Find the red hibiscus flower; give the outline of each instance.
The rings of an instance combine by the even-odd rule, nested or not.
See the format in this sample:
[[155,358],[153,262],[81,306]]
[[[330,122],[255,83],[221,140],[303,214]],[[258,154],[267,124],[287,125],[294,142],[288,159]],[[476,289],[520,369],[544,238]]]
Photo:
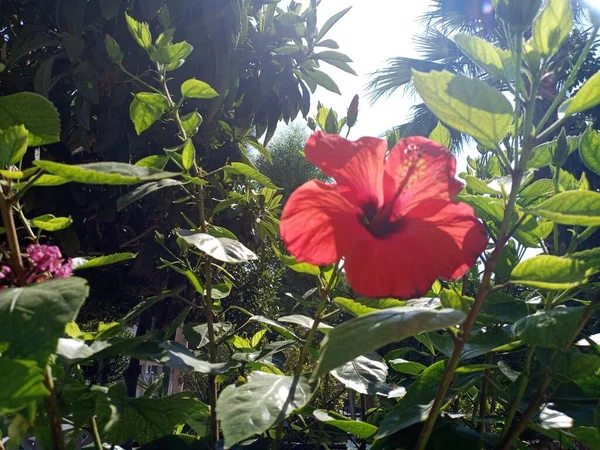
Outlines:
[[282,238],[288,250],[298,261],[321,265],[331,264],[344,258],[344,267],[348,281],[356,292],[367,297],[390,297],[410,298],[425,294],[436,279],[457,279],[466,273],[488,244],[483,225],[476,218],[470,205],[452,200],[462,188],[462,183],[454,179],[456,160],[446,148],[424,137],[412,137],[400,140],[386,158],[386,141],[365,137],[352,142],[337,135],[315,132],[307,141],[305,151],[307,159],[336,181],[332,185],[313,180],[306,183],[293,193],[284,207],[280,228]]

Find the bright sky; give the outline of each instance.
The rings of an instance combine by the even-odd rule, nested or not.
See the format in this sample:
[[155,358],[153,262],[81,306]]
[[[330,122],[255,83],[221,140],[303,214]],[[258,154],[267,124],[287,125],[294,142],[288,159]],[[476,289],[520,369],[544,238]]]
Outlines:
[[[383,97],[372,106],[368,100],[366,88],[373,72],[385,66],[388,59],[395,56],[418,57],[413,47],[413,36],[419,33],[422,28],[418,18],[427,10],[430,2],[426,0],[323,0],[318,9],[318,25],[322,26],[328,18],[349,6],[353,8],[327,33],[327,38],[335,40],[340,46],[339,50],[354,60],[351,65],[359,76],[353,76],[325,63],[321,63],[321,69],[329,74],[336,82],[342,92],[341,96],[319,87],[312,98],[313,110],[318,100],[326,107],[332,107],[343,116],[353,96],[358,93],[360,97],[360,111],[357,125],[353,129],[350,137],[356,139],[362,136],[379,136],[394,126],[403,123],[409,115],[409,109],[415,101],[400,90],[390,97]],[[466,170],[466,155],[477,152],[466,150],[458,159],[458,172]]]

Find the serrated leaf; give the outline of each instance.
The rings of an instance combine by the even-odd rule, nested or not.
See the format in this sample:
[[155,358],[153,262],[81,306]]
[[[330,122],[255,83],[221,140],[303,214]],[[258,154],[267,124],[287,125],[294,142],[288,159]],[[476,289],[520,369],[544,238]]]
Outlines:
[[77,258],[73,258],[72,264],[73,266],[73,270],[78,270],[94,268],[118,263],[124,261],[128,260],[133,259],[137,256],[137,253],[124,252],[122,253],[118,253],[102,256],[90,258],[82,257]]
[[379,348],[390,343],[399,342],[408,337],[426,331],[432,331],[460,324],[466,316],[461,311],[445,309],[439,310],[405,307],[397,307],[382,310],[352,319],[337,326],[327,334],[323,341],[318,365],[314,376],[318,377],[356,358],[361,355]]
[[129,14],[125,13],[126,22],[130,33],[136,42],[143,48],[147,50],[151,49],[152,45],[152,38],[149,27],[148,23],[144,22],[139,22],[132,18]]
[[189,170],[193,166],[195,159],[195,147],[191,139],[188,139],[184,145],[182,152],[182,164],[185,170]]
[[29,92],[22,92],[20,93],[0,97],[0,130],[4,130],[10,127],[22,125],[26,128],[29,134],[28,139],[28,146],[33,147],[58,142],[60,139],[60,121],[58,112],[52,103],[48,100],[40,95]]
[[240,442],[257,434],[261,434],[286,418],[294,411],[303,407],[311,400],[313,389],[305,377],[282,376],[260,372],[252,372],[248,378],[248,382],[239,386],[230,385],[226,387],[220,395],[217,402],[217,411],[223,432],[226,449]]
[[589,126],[581,137],[579,149],[580,157],[587,168],[600,176],[600,133]]
[[598,72],[585,81],[583,85],[574,96],[562,104],[559,108],[558,112],[566,117],[568,117],[574,114],[585,111],[600,104],[600,72]]
[[142,92],[143,93],[134,94],[134,99],[130,106],[130,117],[135,127],[136,133],[139,135],[151,126],[168,110],[169,106],[167,98],[163,94]]
[[258,259],[255,253],[250,250],[243,245],[239,241],[227,238],[217,238],[205,233],[199,233],[188,230],[179,230],[178,234],[180,238],[188,244],[197,248],[197,249],[218,260],[229,263],[241,263],[251,260]]
[[30,221],[31,225],[36,228],[46,231],[52,232],[61,230],[69,227],[74,221],[69,217],[56,217],[50,213],[46,215],[38,216]]
[[148,167],[130,165],[125,163],[111,162],[92,163],[79,165],[73,165],[63,164],[45,160],[39,160],[34,162],[35,165],[54,175],[58,176],[69,181],[88,184],[127,185],[136,184],[142,182],[162,179],[178,175],[178,174],[170,172],[165,172]]
[[331,371],[331,375],[343,384],[348,388],[362,394],[375,395],[382,391],[386,381],[388,373],[388,369],[385,360],[375,352],[369,352],[354,359]]
[[44,379],[43,370],[35,361],[0,358],[0,383],[3,387],[0,391],[0,411],[4,414],[17,411],[34,402],[41,400],[50,394],[44,384]]
[[194,111],[181,117],[181,122],[184,129],[188,138],[196,134],[199,128],[202,123],[202,116],[196,111]]
[[454,37],[455,42],[463,53],[477,65],[482,69],[498,78],[510,81],[514,76],[514,64],[512,61],[512,57],[510,52],[497,47],[491,43],[479,37],[465,34],[459,34]]
[[29,134],[23,125],[16,125],[0,131],[0,167],[19,163],[27,150]]
[[450,133],[448,129],[443,126],[441,122],[438,122],[436,126],[429,135],[429,139],[430,139],[442,145],[448,149],[450,149],[452,142],[452,138]]
[[3,356],[13,358],[28,359],[37,361],[44,366],[50,353],[54,352],[59,337],[63,335],[66,324],[74,320],[88,294],[87,281],[81,278],[73,277],[69,278],[59,278],[22,287],[4,289],[0,291],[0,342],[8,342],[10,346]]
[[597,271],[584,261],[575,258],[561,257],[550,255],[540,255],[523,261],[516,266],[511,273],[510,278],[511,283],[513,283],[540,288],[557,290],[575,287],[586,282],[587,278]]
[[526,210],[526,212],[533,215],[540,216],[561,224],[571,225],[596,226],[600,226],[600,193],[591,191],[568,191],[556,195],[534,207]]
[[186,58],[193,51],[193,47],[187,42],[183,41],[175,44],[169,44],[162,46],[151,52],[150,57],[153,61],[166,65],[175,63]]
[[218,97],[219,95],[208,83],[195,79],[188,79],[182,84],[181,89],[181,95],[187,98],[191,98],[208,99]]
[[247,177],[260,183],[264,186],[271,189],[278,189],[270,179],[265,175],[261,173],[257,170],[248,165],[238,162],[234,162],[229,165],[223,167],[224,172],[237,175],[242,175]]
[[543,56],[550,56],[556,53],[564,40],[570,32],[573,25],[572,14],[569,0],[548,0],[536,18],[533,24],[533,31],[532,36],[535,47]]
[[577,328],[580,318],[585,312],[586,307],[570,307],[568,308],[558,308],[548,311],[543,311],[523,318],[516,322],[512,327],[512,332],[520,339],[531,345],[561,349],[566,345],[574,332]]
[[507,98],[495,89],[481,80],[471,79],[462,75],[455,75],[447,71],[423,73],[413,70],[413,77],[416,90],[423,99],[428,108],[442,121],[456,130],[470,135],[481,142],[494,145],[501,141],[507,134],[512,123],[512,107]]

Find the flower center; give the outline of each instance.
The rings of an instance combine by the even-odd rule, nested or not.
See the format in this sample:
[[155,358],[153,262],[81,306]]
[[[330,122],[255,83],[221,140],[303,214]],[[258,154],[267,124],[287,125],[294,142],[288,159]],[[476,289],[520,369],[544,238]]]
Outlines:
[[372,201],[363,206],[363,214],[361,218],[361,221],[363,225],[374,237],[383,238],[400,230],[401,226],[401,220],[391,221],[390,219],[393,205],[385,204],[380,208],[378,208],[376,202]]

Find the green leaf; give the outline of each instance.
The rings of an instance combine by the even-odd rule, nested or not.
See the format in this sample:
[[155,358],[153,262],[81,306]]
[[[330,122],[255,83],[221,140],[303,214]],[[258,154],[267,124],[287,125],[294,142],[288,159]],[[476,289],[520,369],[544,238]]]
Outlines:
[[56,217],[51,214],[47,214],[31,219],[30,223],[33,227],[38,228],[45,231],[51,231],[49,232],[58,231],[67,228],[74,222],[70,217]]
[[596,174],[600,175],[600,133],[590,127],[588,127],[581,138],[579,149],[580,156],[585,166]]
[[0,130],[4,130],[13,126],[23,125],[29,133],[28,146],[33,147],[54,143],[60,141],[60,121],[58,112],[52,103],[48,100],[40,95],[29,92],[22,92],[20,93],[0,97]]
[[330,76],[326,74],[326,73],[316,69],[307,69],[303,71],[303,73],[305,78],[317,84],[330,91],[341,95],[341,91],[337,85]]
[[163,94],[142,92],[143,93],[134,94],[134,99],[130,106],[130,117],[134,124],[136,132],[139,135],[146,130],[168,110],[169,106],[167,98]]
[[195,247],[199,250],[217,260],[229,263],[241,263],[251,260],[258,259],[255,253],[250,250],[238,241],[228,238],[217,238],[205,233],[199,233],[188,230],[179,230],[178,234],[181,239],[189,245]]
[[384,387],[388,373],[388,369],[385,360],[375,352],[369,352],[354,359],[331,371],[331,375],[348,388],[362,394],[374,395],[384,391]]
[[328,62],[332,60],[344,62],[349,63],[353,60],[346,55],[340,52],[334,51],[323,51],[314,55],[318,59]]
[[152,38],[149,27],[148,23],[144,22],[139,22],[137,21],[126,13],[125,14],[126,22],[130,33],[137,43],[143,48],[147,50],[152,49]]
[[0,166],[10,165],[19,163],[23,157],[27,149],[29,136],[29,133],[23,125],[16,125],[8,128],[4,130],[0,130]]
[[578,427],[575,431],[575,436],[578,441],[585,446],[591,449],[596,448],[600,448],[600,429],[593,427]]
[[181,117],[181,122],[184,129],[188,137],[190,137],[196,134],[202,122],[202,116],[196,111],[195,111]]
[[284,255],[275,248],[274,249],[275,253],[280,262],[281,262],[287,267],[298,273],[304,273],[315,276],[319,276],[320,272],[320,268],[311,264],[298,262],[294,256]]
[[246,177],[256,181],[268,188],[274,189],[278,189],[269,178],[255,169],[245,164],[237,162],[233,162],[231,165],[225,166],[224,165],[223,170],[227,173],[246,176]]
[[362,297],[354,299],[349,299],[341,297],[336,297],[334,301],[340,308],[349,313],[356,316],[360,316],[383,309],[395,307],[406,306],[407,302],[391,298],[381,299],[370,299]]
[[257,434],[261,434],[271,428],[308,403],[312,397],[313,389],[305,377],[282,376],[260,372],[252,372],[248,378],[248,382],[239,386],[230,385],[225,388],[219,397],[217,403],[217,413],[220,420],[225,442],[225,448],[230,448],[234,445]]
[[588,79],[573,97],[564,102],[559,108],[558,112],[566,117],[572,116],[574,114],[585,111],[600,104],[600,71]]
[[366,353],[377,349],[388,344],[401,341],[406,338],[425,331],[432,331],[460,324],[466,316],[461,311],[445,309],[435,310],[421,308],[397,307],[382,310],[352,319],[337,326],[327,334],[323,342],[319,362],[314,377],[318,377]]
[[423,73],[413,70],[413,77],[416,90],[423,99],[428,108],[442,121],[454,129],[472,136],[479,141],[487,144],[494,145],[501,141],[507,134],[512,123],[512,107],[507,98],[495,89],[480,80],[471,79],[462,75],[454,75],[448,71]]
[[78,270],[94,268],[118,263],[124,261],[128,260],[133,259],[138,255],[135,253],[123,252],[125,253],[118,253],[97,257],[89,258],[81,257],[73,259],[73,270]]
[[398,359],[393,359],[388,362],[390,366],[397,372],[409,375],[416,376],[420,375],[427,367],[422,364],[415,362],[410,361],[400,358],[396,358]]
[[526,210],[527,213],[546,218],[560,224],[571,225],[594,226],[600,225],[600,193],[589,191],[568,191],[556,195],[534,207]]
[[250,321],[255,321],[266,325],[274,329],[278,333],[282,336],[290,340],[299,341],[299,338],[292,332],[283,326],[283,325],[276,321],[263,316],[255,315],[249,318]]
[[195,399],[190,393],[179,393],[168,397],[152,399],[148,398],[127,398],[124,384],[116,384],[110,388],[107,394],[98,398],[95,411],[97,415],[101,434],[105,440],[115,442],[126,442],[133,438],[142,445],[165,436],[172,435],[176,425],[185,423],[187,418],[200,409],[206,409],[206,405]]
[[121,49],[117,41],[108,34],[105,37],[105,47],[110,60],[113,63],[119,65],[123,62],[123,54]]
[[175,63],[186,58],[193,51],[193,47],[187,42],[183,41],[175,44],[169,44],[158,48],[150,54],[150,58],[154,61],[166,65]]
[[58,338],[63,335],[66,324],[74,320],[89,291],[86,280],[80,278],[73,277],[69,278],[61,278],[17,288],[9,288],[0,291],[0,342],[7,342],[11,345],[3,356],[33,360],[37,361],[41,366],[45,366],[49,355],[56,349]]
[[510,282],[539,288],[556,290],[572,288],[585,283],[588,277],[597,271],[584,261],[577,259],[565,257],[559,257],[551,255],[540,255],[521,262],[514,268],[510,276]]
[[[511,342],[511,336],[504,328],[496,326],[486,330],[474,333],[470,336],[461,353],[461,360],[471,359],[488,353]],[[454,341],[452,336],[433,333],[426,334],[430,339],[436,349],[448,357],[452,354],[454,346]]]
[[404,397],[400,399],[395,407],[387,415],[382,422],[376,435],[377,439],[384,438],[393,434],[398,431],[423,420],[428,416],[434,398],[445,369],[446,361],[439,361],[428,367],[410,387]]
[[[352,8],[349,7],[335,14],[328,19],[323,26],[319,31],[315,40],[318,43],[335,24]],[[320,44],[323,45],[325,41]]]
[[93,163],[78,165],[73,165],[63,164],[45,160],[34,161],[35,165],[54,175],[61,177],[70,181],[89,184],[126,185],[136,184],[142,182],[162,179],[178,175],[178,174],[170,172],[165,172],[148,167],[131,165],[126,163],[108,162]]
[[3,387],[0,391],[0,411],[4,414],[11,412],[15,412],[34,402],[38,401],[50,394],[44,384],[44,379],[43,370],[35,361],[21,360],[14,360],[7,358],[0,358],[0,383]]
[[514,78],[514,65],[510,52],[499,48],[487,41],[479,37],[465,34],[457,34],[454,39],[461,51],[482,69],[497,78],[510,81]]
[[189,170],[193,166],[195,159],[195,147],[191,139],[188,139],[184,145],[182,152],[182,165],[185,170]]
[[593,376],[600,367],[600,356],[593,354],[585,354],[574,348],[571,348],[566,352],[558,354],[552,364],[553,374],[562,381],[570,381]]
[[[283,322],[295,324],[307,329],[311,329],[314,323],[314,319],[300,314],[294,314],[296,315],[291,315],[280,317],[277,319],[279,322]],[[319,322],[316,328],[322,331],[332,329],[333,327],[323,322]]]
[[164,188],[183,185],[180,181],[175,180],[168,178],[162,180],[146,183],[129,192],[117,200],[117,211],[121,211],[133,203],[150,194]]
[[516,322],[512,327],[513,334],[527,343],[531,345],[561,349],[565,347],[578,327],[579,320],[585,312],[586,307],[568,307],[566,308],[558,308],[548,311],[541,311],[535,314],[523,318]]
[[430,139],[442,145],[448,149],[450,148],[452,143],[452,139],[451,135],[449,131],[439,120],[436,126],[429,135],[429,139]]
[[502,193],[497,190],[490,187],[489,183],[471,175],[465,176],[465,181],[468,188],[472,191],[476,193],[482,194],[499,195]]
[[323,410],[315,410],[312,415],[319,421],[339,429],[362,439],[369,439],[373,437],[377,431],[377,427],[366,422],[361,422],[348,419],[343,416],[337,417],[333,417]]
[[[555,152],[556,147],[558,142],[558,138],[553,140],[539,145],[534,148],[530,157],[527,163],[527,169],[537,169],[548,166],[552,163],[552,156]],[[570,154],[579,148],[580,140],[580,136],[567,136],[568,153]]]
[[208,99],[218,97],[219,95],[208,83],[195,79],[188,79],[182,84],[181,89],[181,93],[183,97],[190,98]]
[[[209,343],[208,332],[208,326],[205,322],[201,324],[185,324],[183,331],[185,337],[189,344],[196,348],[201,348]],[[233,330],[233,324],[226,322],[218,322],[213,325],[213,330],[216,338],[219,340],[229,333]]]
[[533,24],[533,42],[537,50],[544,56],[550,56],[555,54],[564,40],[570,32],[573,26],[572,14],[569,0],[548,0],[535,20]]
[[194,436],[183,434],[179,434],[175,435],[170,435],[153,441],[146,444],[139,448],[139,450],[166,450],[164,449],[173,450],[210,450],[210,446],[206,443]]
[[169,160],[169,157],[165,155],[153,155],[142,158],[134,164],[137,166],[154,168],[155,169],[163,170]]

